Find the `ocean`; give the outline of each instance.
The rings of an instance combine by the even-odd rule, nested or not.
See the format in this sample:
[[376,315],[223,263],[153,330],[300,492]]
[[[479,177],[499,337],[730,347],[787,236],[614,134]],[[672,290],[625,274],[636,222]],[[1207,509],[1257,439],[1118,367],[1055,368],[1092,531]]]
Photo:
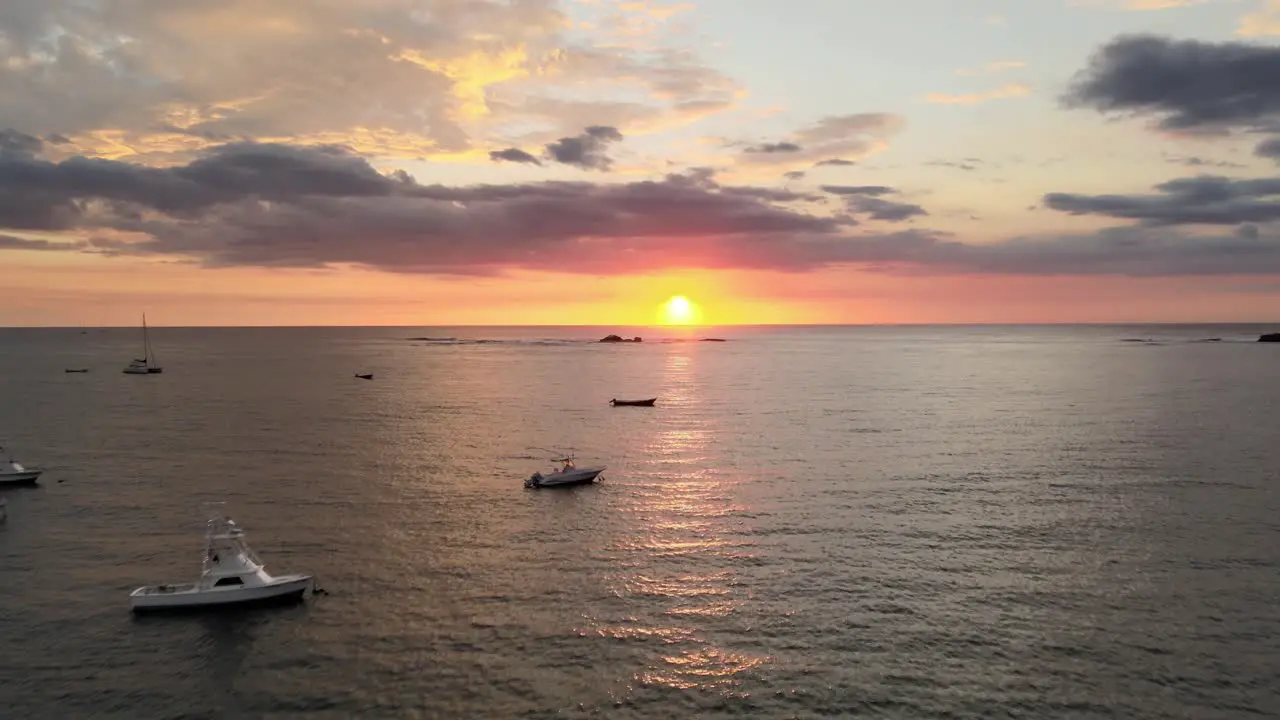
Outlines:
[[[1144,326],[664,328],[152,328],[151,339],[164,374],[136,377],[119,372],[142,349],[139,329],[0,329],[0,441],[18,460],[47,468],[38,488],[2,490],[9,517],[0,527],[0,718],[992,718],[1232,718],[1280,716],[1280,346],[1252,342],[1275,326]],[[200,570],[204,501],[224,501],[272,573],[314,573],[326,593],[293,607],[194,616],[134,617],[127,594],[138,585],[191,581]],[[608,465],[602,483],[574,489],[524,490],[522,480],[570,450],[582,465]],[[656,408],[611,408],[608,400],[656,397]],[[646,337],[641,344],[596,344],[609,332]]]

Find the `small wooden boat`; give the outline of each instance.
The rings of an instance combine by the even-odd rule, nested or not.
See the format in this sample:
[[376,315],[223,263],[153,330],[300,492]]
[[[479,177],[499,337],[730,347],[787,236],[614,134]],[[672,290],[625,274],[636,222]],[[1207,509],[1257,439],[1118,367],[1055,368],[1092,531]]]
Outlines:
[[651,399],[637,400],[623,400],[611,399],[610,404],[615,407],[620,406],[649,407],[654,407],[657,398],[649,398]]
[[368,380],[372,380],[374,376],[372,373],[362,374],[357,372],[355,375],[356,378]]

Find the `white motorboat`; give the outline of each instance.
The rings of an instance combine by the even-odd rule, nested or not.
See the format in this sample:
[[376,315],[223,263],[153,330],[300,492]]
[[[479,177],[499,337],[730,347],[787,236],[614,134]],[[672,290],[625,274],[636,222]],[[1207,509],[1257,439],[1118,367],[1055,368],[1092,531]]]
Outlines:
[[594,483],[605,469],[605,466],[586,468],[576,468],[572,456],[554,459],[553,462],[562,463],[562,467],[544,474],[540,472],[536,472],[525,481],[525,488],[559,487]]
[[207,524],[206,549],[201,577],[196,583],[139,587],[130,594],[133,611],[189,610],[239,607],[300,601],[313,584],[313,577],[309,575],[272,576],[265,571],[263,563],[246,544],[243,530],[232,520],[220,512],[213,512]]
[[[43,472],[42,468],[25,466],[11,458],[0,464],[0,485],[13,484],[35,484]],[[0,448],[1,453],[4,448]]]
[[140,359],[135,358],[122,370],[126,374],[136,374],[140,375],[153,374],[159,374],[163,372],[163,368],[157,364],[156,359],[149,342],[149,336],[145,314],[143,314],[142,320],[144,347],[144,357]]

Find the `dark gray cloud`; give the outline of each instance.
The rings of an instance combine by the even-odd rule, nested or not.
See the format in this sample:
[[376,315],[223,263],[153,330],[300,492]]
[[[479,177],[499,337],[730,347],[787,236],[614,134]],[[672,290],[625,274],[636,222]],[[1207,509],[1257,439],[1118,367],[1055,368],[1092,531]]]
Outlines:
[[518,148],[509,148],[499,151],[489,151],[490,160],[497,162],[503,161],[539,165],[542,163],[533,155],[525,151]]
[[1126,35],[1101,47],[1061,99],[1066,106],[1157,117],[1161,128],[1173,131],[1216,132],[1239,130],[1274,132],[1280,113],[1280,47],[1230,42],[1217,43],[1194,40],[1177,40],[1149,35]]
[[832,158],[819,161],[820,162],[815,163],[815,167],[828,166],[851,166],[856,165],[856,162],[839,158]]
[[1258,144],[1255,149],[1255,155],[1272,159],[1280,160],[1280,137],[1274,137],[1266,140]]
[[868,215],[871,219],[889,222],[901,222],[911,218],[928,214],[924,208],[916,204],[902,203],[866,196],[851,196],[846,199],[846,205],[851,213]]
[[575,137],[565,137],[547,145],[545,149],[547,156],[554,161],[587,169],[606,171],[612,167],[612,161],[606,154],[608,146],[623,139],[621,132],[611,126],[590,126],[583,133]]
[[38,154],[43,148],[44,143],[41,139],[13,129],[0,129],[0,154],[23,155],[29,156]]
[[825,192],[838,195],[859,195],[876,197],[895,193],[896,189],[885,186],[850,186],[824,185],[820,188]]
[[842,196],[849,212],[856,215],[866,215],[871,219],[889,222],[901,222],[919,216],[923,216],[929,214],[924,208],[915,204],[897,202],[883,199],[884,195],[896,194],[898,190],[885,186],[847,186],[825,185],[821,189],[826,192]]
[[[574,264],[580,238],[593,238],[599,254],[587,264],[600,268],[610,257],[622,261],[628,248],[663,247],[646,261],[660,265],[681,256],[683,243],[695,255],[737,237],[749,245],[757,266],[810,267],[825,260],[808,252],[789,259],[790,238],[826,236],[849,224],[842,219],[818,217],[774,205],[818,197],[775,188],[720,187],[705,170],[655,181],[602,185],[558,182],[458,187],[418,184],[406,175],[381,175],[362,159],[341,148],[237,144],[218,148],[183,167],[152,168],[115,161],[75,158],[57,163],[23,157],[0,158],[0,229],[21,230],[73,229],[96,234],[95,251],[195,257],[211,265],[318,266],[352,262],[390,270],[434,272],[477,272],[512,266],[562,268]],[[151,239],[126,242],[111,240],[111,230],[143,234]],[[6,248],[36,248],[24,241]],[[716,249],[730,263],[734,252]]]
[[790,142],[778,142],[776,143],[766,143],[747,147],[743,152],[750,153],[762,153],[766,154],[777,153],[797,153],[803,149],[798,144]]
[[85,247],[84,243],[70,243],[56,242],[40,239],[27,239],[4,234],[0,234],[0,250],[24,250],[47,251],[62,251],[80,249]]
[[[395,272],[446,274],[495,274],[514,268],[587,273],[635,273],[680,267],[769,269],[798,272],[848,263],[883,272],[1048,275],[1280,274],[1280,236],[1265,221],[1279,217],[1280,180],[1233,181],[1222,178],[1194,178],[1163,183],[1154,198],[1056,195],[1050,203],[1062,209],[1160,222],[1073,236],[1024,237],[971,245],[934,231],[858,232],[852,219],[814,215],[787,204],[812,202],[824,196],[780,189],[720,185],[706,168],[656,180],[620,183],[554,182],[456,187],[420,184],[405,174],[383,175],[345,148],[238,144],[216,148],[187,165],[157,169],[115,161],[75,158],[57,163],[19,155],[0,156],[0,250],[39,250],[190,259],[209,266],[330,267],[351,264]],[[923,214],[922,208],[884,199],[893,189],[882,186],[832,186],[855,213],[893,222]],[[1241,225],[1222,235],[1194,235],[1168,227],[1176,204],[1195,209],[1215,222]],[[23,237],[23,230],[54,228],[73,231],[66,243]]]
[[804,178],[806,173],[803,171],[791,171],[783,174],[783,178],[790,180],[796,180]]
[[1148,226],[1193,225],[1232,225],[1280,220],[1280,178],[1270,178],[1239,180],[1207,175],[1172,180],[1155,186],[1156,195],[1090,195],[1063,193],[1051,193],[1044,196],[1044,204],[1050,208],[1075,215],[1097,215],[1138,221]]
[[879,184],[824,184],[823,191],[844,197],[846,209],[855,215],[865,215],[874,220],[883,220],[888,223],[900,223],[913,218],[929,214],[927,210],[909,202],[899,202],[883,199],[883,195],[892,195],[898,190]]

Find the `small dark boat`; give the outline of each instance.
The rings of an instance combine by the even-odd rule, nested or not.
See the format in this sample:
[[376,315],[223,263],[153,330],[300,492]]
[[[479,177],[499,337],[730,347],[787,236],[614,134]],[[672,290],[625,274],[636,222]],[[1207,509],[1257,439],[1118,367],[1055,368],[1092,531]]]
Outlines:
[[373,373],[364,374],[356,373],[354,377],[367,380],[373,380]]
[[623,400],[611,399],[610,404],[616,406],[654,407],[657,398],[649,398],[651,399],[637,400]]
[[64,373],[87,373],[89,369],[85,368],[80,369],[64,369]]

